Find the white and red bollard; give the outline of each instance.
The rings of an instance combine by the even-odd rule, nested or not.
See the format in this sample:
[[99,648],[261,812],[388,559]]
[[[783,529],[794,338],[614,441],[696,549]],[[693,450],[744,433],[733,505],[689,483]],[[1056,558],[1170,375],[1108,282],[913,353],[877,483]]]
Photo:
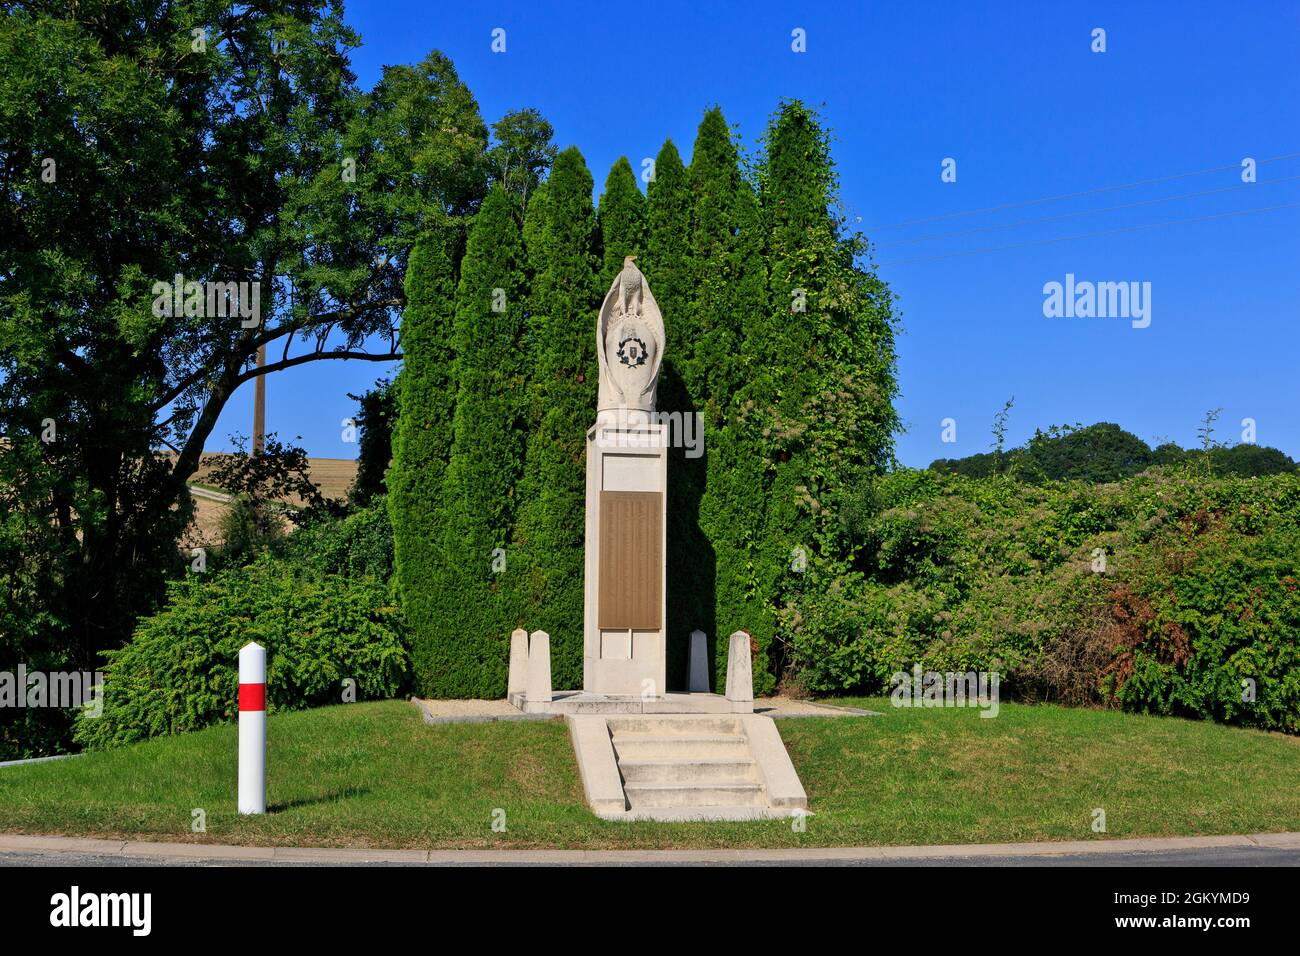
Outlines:
[[239,651],[238,790],[238,810],[240,814],[264,814],[266,810],[266,653],[262,646],[250,642]]

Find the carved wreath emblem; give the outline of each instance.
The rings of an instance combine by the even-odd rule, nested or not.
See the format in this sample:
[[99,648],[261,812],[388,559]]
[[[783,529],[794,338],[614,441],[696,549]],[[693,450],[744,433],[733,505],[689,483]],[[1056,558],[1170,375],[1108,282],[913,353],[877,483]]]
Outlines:
[[621,364],[631,367],[639,367],[645,364],[648,356],[645,342],[638,336],[629,336],[621,340],[616,353]]

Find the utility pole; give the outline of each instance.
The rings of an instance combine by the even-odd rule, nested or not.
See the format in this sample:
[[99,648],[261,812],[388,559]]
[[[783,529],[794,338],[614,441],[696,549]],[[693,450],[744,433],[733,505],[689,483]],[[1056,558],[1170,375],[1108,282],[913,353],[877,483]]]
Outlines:
[[[258,375],[255,379],[255,401],[252,446],[253,455],[260,455],[264,451],[265,435],[265,375]],[[258,349],[256,365],[259,370],[265,366],[266,356],[266,347],[263,343]]]

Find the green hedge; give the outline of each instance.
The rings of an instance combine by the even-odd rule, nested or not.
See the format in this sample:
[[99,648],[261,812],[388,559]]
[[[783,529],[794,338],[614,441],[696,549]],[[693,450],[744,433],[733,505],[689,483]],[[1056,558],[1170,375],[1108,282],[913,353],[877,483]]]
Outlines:
[[90,750],[186,731],[233,719],[237,713],[237,654],[251,640],[267,648],[269,712],[342,702],[344,678],[355,679],[357,700],[395,697],[406,689],[410,662],[400,618],[385,582],[369,577],[354,579],[319,573],[309,567],[265,557],[245,568],[196,575],[170,586],[167,608],[140,623],[130,643],[107,655],[102,716],[78,716],[75,739]]
[[386,581],[392,576],[394,567],[394,534],[386,500],[381,496],[372,499],[367,507],[358,509],[340,519],[331,518],[297,529],[282,545],[281,552],[286,560],[299,562],[322,573],[345,575],[352,578],[369,576]]
[[[1105,680],[1105,688],[1125,709],[1158,714],[1180,714],[1300,734],[1300,538],[1296,479],[1262,479],[1231,482],[1218,487],[1203,507],[1184,517],[1159,545],[1136,554],[1131,589],[1118,595],[1125,602],[1107,611],[1128,625]],[[1285,491],[1278,496],[1262,493],[1261,484]],[[1245,690],[1253,690],[1254,700],[1242,699]]]
[[[927,670],[1000,671],[1003,696],[1116,706],[1136,711],[1197,717],[1300,733],[1300,476],[1216,479],[1160,469],[1115,484],[1024,484],[1005,476],[977,479],[905,470],[873,482],[846,512],[846,527],[855,543],[855,567],[844,574],[817,579],[782,619],[803,683],[814,692],[885,691],[893,673],[919,663]],[[1245,680],[1253,681],[1255,701],[1242,701]],[[1105,555],[1105,572],[1093,570],[1099,548]]]

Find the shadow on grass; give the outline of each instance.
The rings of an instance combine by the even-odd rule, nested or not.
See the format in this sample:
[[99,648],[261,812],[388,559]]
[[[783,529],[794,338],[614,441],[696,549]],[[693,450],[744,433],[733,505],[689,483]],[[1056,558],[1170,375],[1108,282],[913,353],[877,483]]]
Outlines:
[[371,791],[368,787],[346,787],[332,792],[312,797],[304,797],[292,800],[268,804],[267,808],[268,812],[276,812],[308,806],[340,801],[347,798],[365,795]]

